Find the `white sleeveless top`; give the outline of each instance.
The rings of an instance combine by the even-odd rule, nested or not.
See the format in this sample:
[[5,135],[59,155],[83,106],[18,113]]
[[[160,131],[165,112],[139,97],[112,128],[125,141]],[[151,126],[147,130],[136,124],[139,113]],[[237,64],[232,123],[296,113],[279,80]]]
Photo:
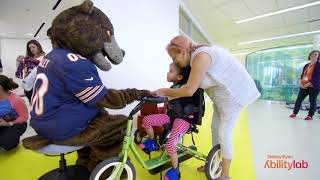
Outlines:
[[203,52],[207,53],[211,58],[212,62],[201,84],[201,88],[205,89],[207,93],[215,104],[219,107],[224,105],[236,103],[241,106],[246,106],[255,101],[260,95],[253,80],[244,67],[229,51],[219,46],[215,45],[210,47],[201,47],[197,49],[192,53],[191,60],[191,67],[193,61],[195,57],[198,53]]

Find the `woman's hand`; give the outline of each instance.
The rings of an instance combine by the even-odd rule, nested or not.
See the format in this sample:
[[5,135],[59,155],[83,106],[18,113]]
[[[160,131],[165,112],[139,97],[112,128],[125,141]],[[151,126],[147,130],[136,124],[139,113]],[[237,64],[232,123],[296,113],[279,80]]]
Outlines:
[[23,61],[25,57],[21,55],[19,55],[16,60],[19,62],[23,62]]
[[306,89],[310,87],[313,87],[312,83],[310,82],[306,83],[305,85],[301,85],[302,90],[303,89]]
[[313,84],[310,82],[306,84],[309,85],[306,87],[313,87]]
[[1,118],[0,119],[0,126],[4,127],[8,127],[12,125],[10,123],[6,121]]

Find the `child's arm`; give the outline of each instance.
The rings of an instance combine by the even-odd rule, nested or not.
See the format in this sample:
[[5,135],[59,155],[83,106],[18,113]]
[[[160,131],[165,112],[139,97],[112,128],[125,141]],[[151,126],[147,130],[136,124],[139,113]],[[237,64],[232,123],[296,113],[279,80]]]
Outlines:
[[29,120],[29,115],[28,110],[26,104],[25,104],[23,99],[18,96],[13,99],[12,100],[12,105],[15,110],[17,113],[17,119],[11,123],[16,124],[21,124],[27,122],[28,118]]

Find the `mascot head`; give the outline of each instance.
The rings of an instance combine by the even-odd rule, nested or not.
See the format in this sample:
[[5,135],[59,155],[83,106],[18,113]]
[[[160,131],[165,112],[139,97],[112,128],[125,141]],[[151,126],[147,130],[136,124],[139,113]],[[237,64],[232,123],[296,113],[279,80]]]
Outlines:
[[99,69],[106,71],[111,69],[111,65],[109,61],[114,64],[118,64],[122,62],[125,53],[118,45],[115,38],[113,26],[107,16],[100,10],[94,6],[92,1],[88,0],[85,0],[81,5],[70,8],[62,12],[53,20],[52,25],[48,30],[47,33],[51,40],[54,48],[63,48],[79,54],[87,58],[92,60]]

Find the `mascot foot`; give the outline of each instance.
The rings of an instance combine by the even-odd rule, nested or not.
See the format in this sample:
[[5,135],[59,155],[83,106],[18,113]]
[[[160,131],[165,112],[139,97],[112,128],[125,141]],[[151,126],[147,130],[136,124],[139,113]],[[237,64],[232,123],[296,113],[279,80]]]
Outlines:
[[48,145],[52,143],[47,139],[40,137],[42,136],[35,135],[37,136],[33,136],[23,139],[22,142],[23,145],[26,149],[35,150],[39,149]]

